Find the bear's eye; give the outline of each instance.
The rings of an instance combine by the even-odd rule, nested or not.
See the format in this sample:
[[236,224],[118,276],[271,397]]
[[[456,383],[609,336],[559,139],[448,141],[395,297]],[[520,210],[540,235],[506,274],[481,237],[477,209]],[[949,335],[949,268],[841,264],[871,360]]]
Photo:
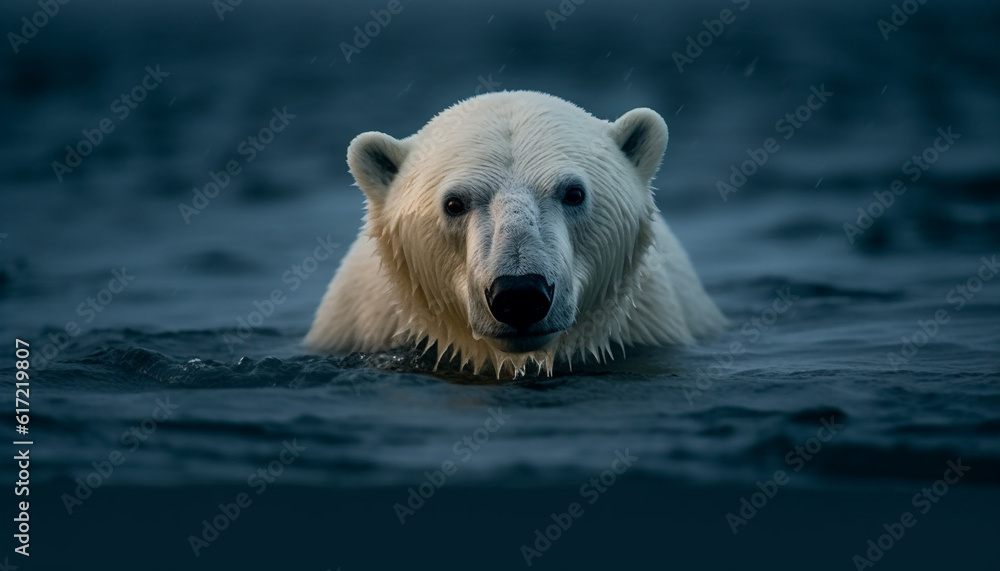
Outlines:
[[460,199],[456,197],[450,197],[445,200],[444,207],[448,215],[455,216],[462,215],[467,209],[465,203]]
[[570,206],[577,206],[583,203],[585,196],[584,190],[578,186],[571,186],[565,192],[562,200],[563,204]]

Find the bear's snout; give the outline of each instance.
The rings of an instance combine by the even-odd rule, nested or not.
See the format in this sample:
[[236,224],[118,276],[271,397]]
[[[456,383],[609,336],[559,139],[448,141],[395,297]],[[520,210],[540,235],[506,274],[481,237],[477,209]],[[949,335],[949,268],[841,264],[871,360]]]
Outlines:
[[523,330],[545,318],[552,304],[554,286],[547,283],[546,279],[538,274],[528,274],[524,275],[506,275],[496,278],[485,293],[488,307],[491,313],[497,321],[510,325],[519,330]]

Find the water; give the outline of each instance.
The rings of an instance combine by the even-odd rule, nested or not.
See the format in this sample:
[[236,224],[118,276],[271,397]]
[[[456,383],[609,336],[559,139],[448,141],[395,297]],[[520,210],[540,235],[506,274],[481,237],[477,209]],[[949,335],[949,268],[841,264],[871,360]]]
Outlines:
[[[523,568],[525,546],[577,501],[584,513],[531,563],[544,568],[847,569],[907,510],[917,519],[876,563],[878,569],[995,569],[996,510],[1000,505],[1000,278],[983,281],[1000,249],[998,62],[997,7],[988,2],[926,3],[883,40],[877,20],[891,21],[892,6],[852,1],[823,6],[756,1],[749,3],[583,3],[553,30],[544,14],[557,3],[409,3],[347,63],[342,49],[384,4],[240,4],[220,21],[209,2],[66,5],[26,43],[1,55],[0,172],[4,218],[0,248],[0,339],[30,341],[33,356],[30,397],[32,558],[3,554],[24,569],[188,569]],[[428,370],[405,352],[337,358],[306,355],[299,347],[320,297],[361,223],[362,196],[347,176],[344,154],[351,136],[370,129],[405,137],[450,103],[488,89],[534,89],[560,95],[609,120],[638,105],[656,108],[670,124],[671,140],[658,183],[657,201],[733,328],[710,345],[686,351],[630,351],[628,359],[589,372],[501,385]],[[252,502],[196,556],[189,540],[243,492]],[[734,21],[679,73],[674,57],[728,7]],[[72,173],[52,168],[106,117],[114,127]],[[779,147],[744,183],[729,175],[770,139]],[[242,142],[269,125],[276,109],[288,123],[252,156]],[[194,199],[232,159],[240,169],[214,199]],[[762,489],[778,490],[741,525],[726,519]],[[38,6],[25,3],[3,7],[4,30],[18,30]],[[958,459],[971,468],[941,496],[932,487]],[[122,96],[148,76],[154,88],[123,117]],[[410,492],[444,484],[400,523]],[[857,224],[859,206],[874,214],[872,225],[850,241],[843,224]],[[907,185],[887,209],[869,206],[892,189],[895,178]],[[916,180],[907,162],[915,154],[934,159]],[[12,362],[7,360],[3,399],[13,406]],[[245,336],[258,306],[270,313]],[[8,484],[15,478],[13,462],[2,467]],[[781,469],[788,483],[769,485]],[[916,498],[927,487],[938,501]]]

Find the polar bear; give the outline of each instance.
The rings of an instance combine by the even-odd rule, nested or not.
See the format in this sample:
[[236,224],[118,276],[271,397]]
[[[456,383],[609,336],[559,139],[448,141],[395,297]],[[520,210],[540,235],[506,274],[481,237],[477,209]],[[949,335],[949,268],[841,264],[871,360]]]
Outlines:
[[600,120],[570,102],[539,92],[513,91],[484,94],[462,101],[438,114],[417,133],[400,140],[379,132],[360,133],[350,144],[347,155],[350,171],[367,199],[367,212],[361,233],[344,258],[319,307],[304,346],[320,353],[379,352],[406,345],[429,350],[464,369],[510,377],[604,359],[629,346],[689,345],[719,332],[727,322],[705,291],[686,254],[655,206],[651,184],[666,147],[668,134],[664,120],[653,110],[638,107],[613,122]]

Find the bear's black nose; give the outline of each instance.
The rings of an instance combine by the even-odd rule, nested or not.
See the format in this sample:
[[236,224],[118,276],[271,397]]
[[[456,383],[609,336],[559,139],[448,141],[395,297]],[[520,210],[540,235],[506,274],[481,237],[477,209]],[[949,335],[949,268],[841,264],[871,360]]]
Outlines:
[[548,285],[544,277],[536,273],[517,276],[499,276],[486,291],[486,299],[490,311],[497,320],[522,330],[545,318],[551,306],[554,286]]

